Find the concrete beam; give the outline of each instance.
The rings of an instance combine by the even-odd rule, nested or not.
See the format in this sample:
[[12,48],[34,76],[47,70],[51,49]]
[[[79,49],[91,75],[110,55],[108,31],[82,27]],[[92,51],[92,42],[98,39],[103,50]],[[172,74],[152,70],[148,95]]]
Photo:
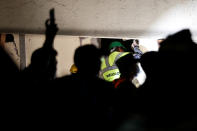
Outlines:
[[149,38],[153,38],[164,37],[170,33],[176,32],[184,28],[190,28],[195,37],[197,34],[197,16],[196,18],[197,10],[197,1],[193,0],[0,0],[0,32],[29,33],[44,33],[45,28],[44,25],[45,21],[49,16],[49,11],[51,8],[55,8],[55,13],[57,22],[60,29],[59,34],[69,35],[86,36],[108,37],[112,37]]

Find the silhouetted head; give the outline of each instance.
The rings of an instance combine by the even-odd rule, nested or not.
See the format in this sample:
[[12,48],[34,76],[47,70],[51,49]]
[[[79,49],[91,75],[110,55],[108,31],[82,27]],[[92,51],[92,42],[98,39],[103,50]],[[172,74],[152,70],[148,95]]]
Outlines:
[[151,52],[147,52],[142,55],[140,61],[142,67],[144,71],[148,77],[151,75],[153,75],[158,67],[158,52],[152,51]]
[[100,62],[101,53],[100,51],[96,46],[92,45],[85,45],[83,46],[82,46],[76,49],[74,56],[74,62],[76,66],[78,69],[78,73],[83,74],[81,75],[95,76],[97,75],[100,69],[101,61]]
[[195,44],[192,39],[191,33],[189,29],[184,29],[186,30],[182,30],[172,35],[168,36],[165,40],[160,43],[161,47],[160,45],[159,52],[168,52],[185,53],[190,51],[188,50],[191,50]]
[[33,52],[31,59],[31,64],[30,66],[32,71],[36,74],[40,74],[40,77],[46,77],[46,79],[50,79],[55,77],[56,69],[56,63],[57,65],[56,57],[57,53],[54,49],[48,50],[44,48],[40,48],[38,49],[37,50]]
[[131,79],[136,76],[139,71],[139,67],[138,69],[136,58],[135,60],[133,56],[130,52],[130,54],[124,56],[117,60],[116,64],[118,67],[122,78],[123,77],[131,78]]
[[197,45],[193,42],[191,33],[189,29],[185,29],[178,32],[167,37],[161,44],[161,46],[159,50],[160,60],[162,59],[162,63],[161,66],[164,66],[169,69],[174,68],[173,70],[178,72],[184,68],[186,69],[192,65],[191,63],[195,64],[194,60],[196,57]]

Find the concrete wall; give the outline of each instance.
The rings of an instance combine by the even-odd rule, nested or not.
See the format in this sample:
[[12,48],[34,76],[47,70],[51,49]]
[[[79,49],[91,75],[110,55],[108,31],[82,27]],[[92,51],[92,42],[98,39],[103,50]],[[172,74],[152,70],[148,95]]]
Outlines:
[[[31,62],[31,57],[33,52],[37,49],[43,46],[44,41],[46,36],[39,34],[13,34],[14,38],[14,42],[4,42],[3,45],[4,48],[19,68],[23,69],[24,68],[20,66],[28,67]],[[69,36],[61,35],[57,35],[54,42],[54,47],[58,53],[57,58],[57,63],[58,61],[57,68],[57,77],[61,77],[61,76],[70,74],[70,68],[74,62],[73,59],[75,49],[82,45],[84,45],[92,43],[98,47],[99,46],[96,38],[89,37]],[[19,40],[23,37],[24,35],[24,41]],[[21,49],[25,48],[23,49],[24,53],[22,53],[20,49]],[[21,63],[24,63],[24,65],[21,65]],[[22,48],[21,47],[21,46],[25,46]],[[15,45],[16,43],[16,47]]]
[[116,37],[147,38],[162,38],[169,34],[169,33],[173,33],[183,28],[190,28],[194,34],[194,36],[197,36],[197,16],[196,18],[197,10],[197,0],[0,0],[0,20],[1,18],[0,27],[0,32],[40,33],[44,33],[44,22],[48,17],[48,13],[50,8],[54,7],[58,25],[60,28],[59,34],[82,36]]
[[[58,64],[57,65],[57,76],[59,77],[68,74],[70,74],[69,69],[70,71],[70,68],[73,63],[73,57],[75,49],[80,46],[80,44],[79,37],[75,37],[59,35],[57,36],[56,37],[54,43],[54,47],[57,51],[58,52],[57,59]],[[38,48],[42,47],[43,43],[44,43],[45,37],[44,35],[40,35],[28,34],[26,35],[25,36],[25,44],[26,54],[26,65],[27,67],[30,63],[32,53]]]
[[[77,36],[73,36],[57,35],[55,38],[54,44],[54,48],[55,48],[58,54],[57,57],[57,63],[58,61],[57,68],[57,77],[61,77],[61,76],[70,74],[70,68],[74,62],[73,59],[75,49],[82,45],[90,44],[91,42],[98,47],[98,43],[95,42],[95,38],[87,37],[85,37],[81,38]],[[41,47],[42,47],[43,43],[44,43],[45,37],[44,35],[32,34],[26,34],[25,37],[25,43],[26,61],[26,66],[28,66],[31,62],[31,57],[33,52],[37,49]]]

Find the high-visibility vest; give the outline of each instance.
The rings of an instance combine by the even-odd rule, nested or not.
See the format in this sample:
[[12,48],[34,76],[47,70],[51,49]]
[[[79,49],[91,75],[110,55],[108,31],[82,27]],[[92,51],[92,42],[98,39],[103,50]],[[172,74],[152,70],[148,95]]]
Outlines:
[[101,59],[101,71],[100,73],[101,77],[107,81],[112,82],[114,80],[119,78],[120,77],[120,73],[118,68],[116,64],[116,62],[119,58],[128,54],[130,53],[128,52],[120,52],[114,51],[116,52],[113,52],[107,57]]

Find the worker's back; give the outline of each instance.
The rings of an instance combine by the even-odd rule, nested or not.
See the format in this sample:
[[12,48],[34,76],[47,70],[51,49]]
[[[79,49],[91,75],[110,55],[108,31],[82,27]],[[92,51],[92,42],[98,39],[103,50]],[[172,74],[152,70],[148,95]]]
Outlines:
[[108,57],[104,58],[102,58],[101,71],[101,77],[107,81],[113,82],[112,81],[119,78],[120,77],[120,73],[118,68],[115,63],[119,58],[123,56],[128,54],[128,52],[120,52],[114,51],[116,52],[112,52]]
[[107,81],[112,82],[114,80],[119,78],[120,77],[120,73],[118,68],[115,63],[119,58],[128,54],[130,53],[128,52],[124,52],[124,48],[125,48],[120,42],[114,41],[116,42],[112,42],[109,47],[110,51],[111,52],[109,56],[105,57],[104,56],[101,60],[101,66],[100,77]]

